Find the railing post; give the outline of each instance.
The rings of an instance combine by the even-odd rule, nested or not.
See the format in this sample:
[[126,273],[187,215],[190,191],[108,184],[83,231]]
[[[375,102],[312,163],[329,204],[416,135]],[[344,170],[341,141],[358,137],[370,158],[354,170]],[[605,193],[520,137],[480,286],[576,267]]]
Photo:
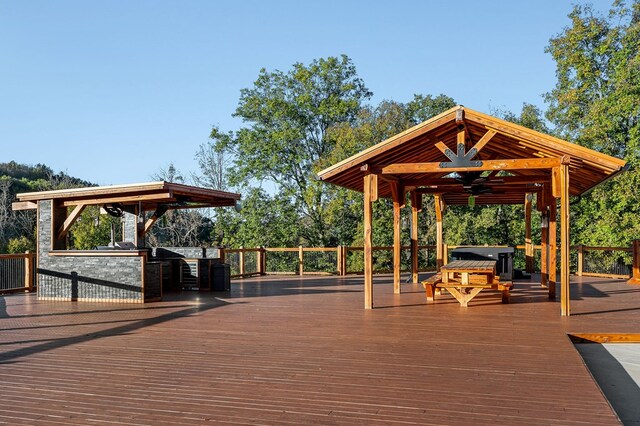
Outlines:
[[219,250],[219,255],[220,261],[221,263],[225,263],[225,249],[222,247],[220,247]]
[[264,246],[262,246],[260,251],[261,255],[261,259],[262,265],[261,267],[262,275],[266,275],[267,273],[267,269],[266,252],[267,252]]
[[580,244],[577,248],[578,249],[577,268],[577,276],[582,276],[583,274],[583,269],[584,249],[584,245]]
[[348,246],[343,246],[342,249],[342,275],[345,276],[348,274],[347,266],[348,250]]
[[640,284],[640,240],[636,239],[632,243],[632,274],[631,278],[627,282],[630,284]]
[[340,245],[338,245],[336,249],[337,263],[336,268],[337,266],[337,272],[338,276],[342,276],[343,275],[342,270],[342,246]]
[[26,253],[25,260],[24,274],[25,273],[24,279],[24,283],[26,288],[28,292],[33,292],[33,279],[34,257],[30,250],[25,251],[25,255]]
[[241,276],[244,276],[245,272],[244,252],[244,247],[242,246],[240,246],[239,257],[239,272]]
[[255,248],[259,249],[255,252],[256,254],[256,273],[260,275],[263,275],[263,271],[262,266],[263,266],[262,261],[262,251],[260,247],[259,246]]
[[299,275],[302,276],[304,272],[304,263],[303,246],[301,245],[300,244],[298,249],[299,265]]

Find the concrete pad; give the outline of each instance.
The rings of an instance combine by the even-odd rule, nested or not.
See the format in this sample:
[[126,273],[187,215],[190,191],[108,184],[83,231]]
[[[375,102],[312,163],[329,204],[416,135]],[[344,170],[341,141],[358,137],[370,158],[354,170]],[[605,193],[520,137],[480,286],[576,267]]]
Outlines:
[[594,343],[586,343],[575,345],[599,386],[624,425],[640,425],[640,344],[630,343],[598,344]]

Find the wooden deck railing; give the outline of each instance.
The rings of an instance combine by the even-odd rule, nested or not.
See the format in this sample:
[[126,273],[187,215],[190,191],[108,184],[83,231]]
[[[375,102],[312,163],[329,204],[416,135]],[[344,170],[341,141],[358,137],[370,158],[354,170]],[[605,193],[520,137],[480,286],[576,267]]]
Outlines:
[[5,293],[28,291],[33,291],[35,288],[35,253],[28,252],[23,254],[0,254],[0,294]]
[[[342,275],[363,273],[363,247],[346,246],[313,248],[299,246],[294,248],[255,248],[221,249],[221,255],[226,263],[231,264],[231,277],[243,277],[267,274],[311,275],[316,274],[331,274]],[[640,282],[640,240],[635,240],[631,247],[596,247],[581,245],[571,246],[570,267],[571,273],[582,276],[617,278],[631,278],[630,282],[635,279]],[[514,268],[526,270],[528,263],[530,269],[526,272],[536,272],[540,270],[540,261],[541,245],[533,245],[531,251],[533,259],[527,262],[526,245],[516,245],[514,256]],[[373,246],[374,273],[387,273],[392,271],[393,259],[393,246]],[[420,245],[418,248],[419,272],[432,271],[436,269],[435,245]],[[411,270],[410,246],[401,246],[401,263],[403,272]],[[444,245],[448,255],[451,250],[462,246]],[[557,266],[561,263],[558,257]]]
[[[363,247],[344,246],[317,248],[299,247],[293,248],[255,248],[221,249],[221,256],[225,262],[230,264],[232,277],[245,277],[254,275],[269,274],[308,275],[331,274],[342,275],[363,273]],[[374,256],[374,272],[379,273],[392,272],[392,246],[374,246],[373,250]],[[435,270],[435,246],[419,246],[419,271],[428,271]],[[401,250],[402,258],[402,271],[410,271],[410,246],[403,246]]]

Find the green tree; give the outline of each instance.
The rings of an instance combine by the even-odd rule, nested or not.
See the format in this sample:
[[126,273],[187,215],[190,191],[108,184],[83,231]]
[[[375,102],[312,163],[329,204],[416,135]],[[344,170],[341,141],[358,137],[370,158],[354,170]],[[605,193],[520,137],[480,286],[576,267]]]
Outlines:
[[115,237],[116,241],[120,240],[121,230],[120,219],[104,214],[100,215],[100,206],[88,206],[73,225],[70,230],[71,234],[71,248],[78,250],[89,250],[93,249],[97,246],[105,246],[109,244],[111,239],[111,227],[114,226],[116,234]]
[[212,240],[216,243],[227,247],[236,248],[241,246],[248,247],[295,247],[301,243],[298,228],[298,217],[295,209],[288,198],[279,195],[271,196],[259,188],[253,188],[244,194],[242,208],[239,212],[233,209],[218,209],[216,222],[213,228]]
[[36,250],[36,246],[34,241],[30,239],[25,236],[15,238],[11,238],[8,242],[7,247],[7,253],[13,254],[14,253],[24,253],[28,250],[34,251]]
[[556,131],[563,137],[596,150],[626,159],[631,167],[629,171],[595,189],[572,206],[574,220],[572,226],[572,239],[576,242],[594,245],[627,245],[640,234],[640,206],[637,201],[640,195],[640,76],[640,2],[635,1],[628,5],[623,1],[615,1],[607,17],[599,15],[589,6],[577,5],[569,16],[572,24],[551,40],[547,50],[556,62],[557,82],[553,90],[545,95],[549,106],[547,117],[556,127]]
[[300,229],[301,236],[311,245],[324,245],[329,242],[325,213],[329,197],[327,187],[314,180],[313,166],[333,150],[336,142],[327,136],[328,129],[340,123],[354,123],[364,102],[371,94],[357,74],[355,66],[349,58],[343,55],[339,58],[331,57],[312,61],[308,66],[297,62],[289,72],[261,70],[252,88],[243,89],[235,115],[242,118],[246,126],[229,137],[220,137],[220,131],[213,135],[219,144],[217,148],[229,150],[234,154],[234,165],[229,176],[232,186],[238,186],[250,180],[267,180],[276,184],[279,195],[290,198],[303,223]]

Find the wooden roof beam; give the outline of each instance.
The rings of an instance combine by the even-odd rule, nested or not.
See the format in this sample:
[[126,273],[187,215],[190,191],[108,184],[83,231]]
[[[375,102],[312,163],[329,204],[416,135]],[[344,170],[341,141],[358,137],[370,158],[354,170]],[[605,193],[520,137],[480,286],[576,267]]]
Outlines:
[[37,204],[36,202],[26,201],[19,201],[17,202],[13,202],[12,205],[12,210],[15,211],[37,209]]
[[166,192],[141,195],[137,195],[103,198],[82,199],[76,200],[68,200],[61,202],[62,206],[66,207],[85,204],[88,205],[104,204],[123,203],[134,203],[148,201],[157,201],[166,202],[174,197],[173,192],[170,191]]
[[62,240],[66,236],[68,232],[71,227],[76,221],[85,208],[87,204],[81,204],[76,206],[69,216],[66,218],[63,224],[58,231],[57,238],[58,240]]
[[[491,180],[490,175],[483,178],[488,180],[482,183],[486,185],[516,185],[530,183],[544,183],[552,181],[550,176],[512,176],[494,177],[495,180]],[[460,182],[454,178],[434,178],[430,177],[411,179],[404,179],[400,182],[407,186],[431,186],[460,184]],[[391,175],[380,175],[386,177]]]
[[471,148],[470,153],[475,150],[476,155],[480,152],[485,145],[497,134],[497,131],[493,130],[494,129],[489,129],[475,145]]
[[480,161],[478,166],[463,166],[463,167],[452,165],[448,167],[448,163],[439,162],[427,163],[402,163],[392,164],[382,168],[381,174],[409,174],[432,173],[448,173],[455,172],[495,170],[526,170],[549,169],[560,166],[562,164],[566,164],[571,160],[567,155],[561,158],[537,158],[517,159],[495,160],[488,160]]

